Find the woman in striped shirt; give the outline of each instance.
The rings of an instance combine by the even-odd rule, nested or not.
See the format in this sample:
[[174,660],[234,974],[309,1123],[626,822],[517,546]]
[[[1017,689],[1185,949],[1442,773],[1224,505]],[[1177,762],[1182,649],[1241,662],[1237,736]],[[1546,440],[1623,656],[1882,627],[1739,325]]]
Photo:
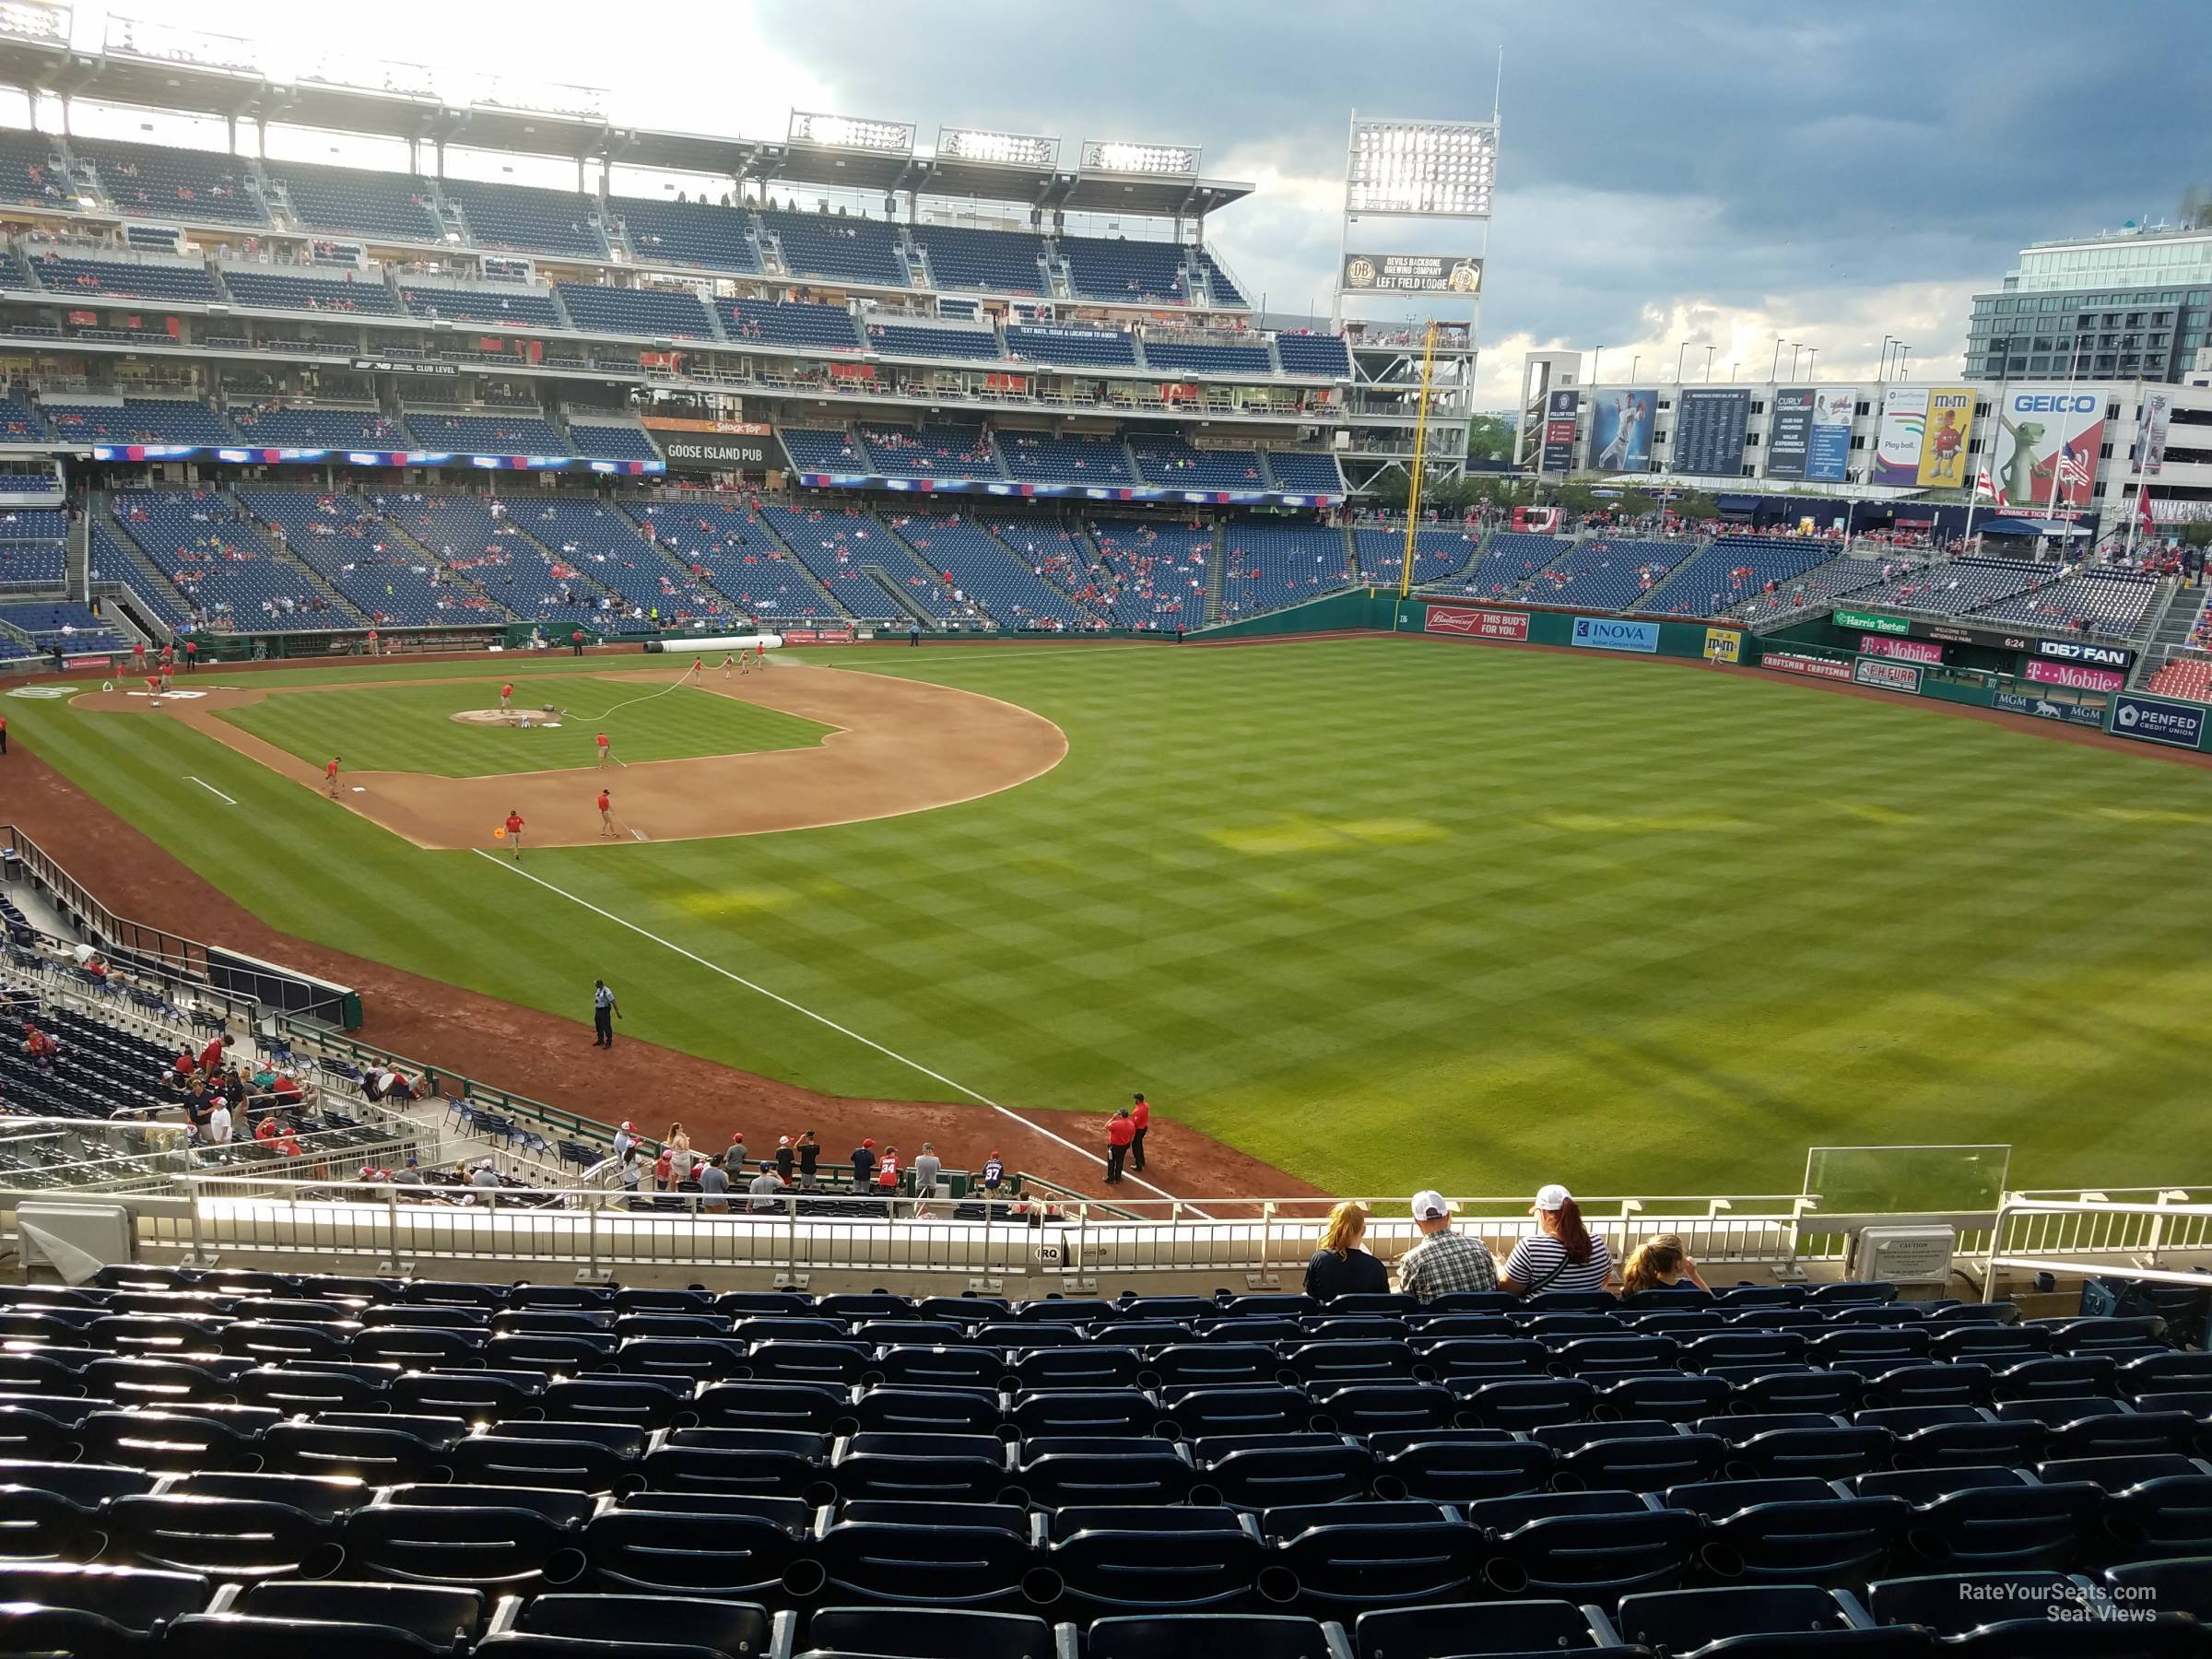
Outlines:
[[1589,1233],[1577,1205],[1564,1186],[1554,1182],[1540,1189],[1532,1210],[1541,1231],[1521,1241],[1500,1275],[1500,1288],[1519,1294],[1556,1291],[1583,1293],[1602,1291],[1612,1270],[1610,1252],[1605,1241]]

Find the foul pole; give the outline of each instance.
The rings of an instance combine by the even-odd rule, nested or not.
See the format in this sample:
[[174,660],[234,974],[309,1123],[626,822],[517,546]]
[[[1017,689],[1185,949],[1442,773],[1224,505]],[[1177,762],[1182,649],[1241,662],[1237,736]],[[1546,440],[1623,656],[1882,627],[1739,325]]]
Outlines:
[[1399,593],[1401,601],[1409,594],[1418,542],[1418,523],[1425,470],[1426,434],[1428,426],[1434,350],[1439,328],[1432,316],[1426,329],[1418,400],[1412,470],[1408,487],[1406,532]]

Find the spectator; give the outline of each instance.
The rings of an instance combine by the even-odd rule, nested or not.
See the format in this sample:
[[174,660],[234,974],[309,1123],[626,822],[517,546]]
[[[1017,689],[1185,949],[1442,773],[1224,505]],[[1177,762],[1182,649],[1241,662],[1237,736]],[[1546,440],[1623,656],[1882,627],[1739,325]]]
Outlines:
[[1005,1166],[998,1151],[994,1149],[987,1155],[982,1172],[983,1189],[987,1194],[995,1194],[1004,1182]]
[[1324,1301],[1347,1294],[1382,1294],[1388,1292],[1388,1273],[1382,1262],[1361,1248],[1369,1214],[1363,1206],[1350,1201],[1336,1204],[1330,1212],[1318,1248],[1309,1261],[1303,1286],[1305,1294]]
[[746,1164],[747,1156],[744,1131],[739,1129],[733,1131],[730,1143],[724,1153],[725,1168],[731,1172],[741,1173]]
[[[487,1158],[480,1161],[469,1177],[469,1184],[477,1194],[486,1194],[496,1193],[503,1184],[490,1159]],[[488,1196],[484,1201],[490,1202]]]
[[653,1166],[656,1191],[665,1193],[673,1190],[675,1180],[675,1154],[673,1148],[664,1143]]
[[730,1178],[723,1154],[714,1154],[699,1173],[698,1181],[702,1195],[700,1207],[702,1212],[712,1214],[727,1214],[729,1210]]
[[773,1213],[778,1207],[778,1202],[784,1187],[768,1160],[761,1161],[759,1173],[749,1184],[747,1210],[757,1213]]
[[[877,1168],[876,1182],[880,1193],[887,1197],[897,1193],[898,1185],[900,1155],[895,1144],[885,1147]],[[886,1214],[896,1214],[895,1209],[888,1209]]]
[[1680,1236],[1669,1233],[1653,1236],[1637,1247],[1624,1261],[1621,1271],[1620,1295],[1624,1298],[1645,1289],[1687,1286],[1709,1291]]
[[1542,1230],[1521,1241],[1509,1259],[1500,1283],[1504,1290],[1533,1295],[1547,1290],[1585,1293],[1602,1291],[1611,1270],[1610,1252],[1604,1241],[1594,1237],[1583,1224],[1578,1206],[1565,1186],[1551,1182],[1541,1189],[1531,1210]]
[[1140,1172],[1146,1169],[1145,1144],[1149,1120],[1149,1107],[1145,1095],[1140,1092],[1133,1094],[1133,1103],[1129,1111],[1134,1128],[1129,1161],[1131,1168]]
[[1130,1111],[1125,1108],[1118,1111],[1110,1121],[1107,1129],[1108,1156],[1104,1184],[1119,1184],[1123,1179],[1124,1164],[1135,1136],[1135,1124]]
[[816,1133],[810,1129],[801,1135],[796,1147],[799,1171],[799,1185],[803,1191],[816,1191],[818,1185],[818,1171],[820,1148]]
[[941,1162],[934,1149],[934,1143],[925,1141],[912,1164],[917,1196],[925,1197],[932,1196],[936,1193],[941,1171]]
[[693,1161],[690,1157],[691,1142],[681,1122],[672,1124],[663,1144],[672,1152],[672,1165],[678,1179],[688,1174]]
[[876,1144],[871,1137],[863,1140],[851,1156],[853,1189],[857,1192],[865,1192],[872,1184],[874,1169],[877,1161]]
[[643,1171],[643,1163],[640,1149],[633,1139],[621,1153],[619,1159],[619,1176],[629,1207],[637,1207]]
[[232,1132],[232,1116],[222,1097],[217,1096],[208,1115],[205,1132],[208,1145],[224,1146],[230,1142]]
[[22,1051],[41,1072],[50,1071],[53,1060],[59,1052],[59,1044],[52,1035],[42,1030],[32,1022],[26,1020],[23,1025]]
[[634,1124],[631,1121],[624,1120],[612,1138],[612,1156],[618,1160],[626,1159],[636,1145]]
[[1449,1207],[1441,1194],[1431,1189],[1416,1193],[1411,1201],[1412,1217],[1424,1238],[1399,1260],[1399,1290],[1426,1304],[1447,1293],[1492,1290],[1498,1288],[1497,1271],[1489,1251],[1477,1238],[1453,1230]]
[[774,1159],[779,1179],[788,1187],[793,1182],[795,1155],[791,1136],[780,1135]]

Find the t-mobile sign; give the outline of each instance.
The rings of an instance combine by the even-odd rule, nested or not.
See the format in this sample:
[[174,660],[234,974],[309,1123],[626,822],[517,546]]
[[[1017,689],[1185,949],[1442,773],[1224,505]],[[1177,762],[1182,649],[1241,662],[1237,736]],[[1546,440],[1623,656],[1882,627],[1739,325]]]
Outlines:
[[2125,675],[2115,671],[2040,660],[2030,660],[2024,666],[2024,677],[2034,682],[2091,690],[2116,691],[2125,686]]

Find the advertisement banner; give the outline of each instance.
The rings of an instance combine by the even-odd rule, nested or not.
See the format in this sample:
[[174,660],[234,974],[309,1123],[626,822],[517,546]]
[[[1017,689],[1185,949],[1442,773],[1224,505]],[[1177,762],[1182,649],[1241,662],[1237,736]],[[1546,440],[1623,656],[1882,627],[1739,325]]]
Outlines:
[[1940,386],[1928,388],[1926,420],[1916,481],[1925,488],[1964,488],[1968,485],[1967,459],[1974,416],[1975,393],[1971,387]]
[[1932,641],[1919,641],[1877,634],[1862,634],[1859,650],[1865,654],[1939,665],[1943,661],[1943,646]]
[[1471,607],[1431,606],[1427,608],[1424,631],[1488,639],[1524,641],[1528,638],[1529,613]]
[[1998,689],[1992,694],[1992,706],[2002,711],[2065,723],[2101,728],[2110,700],[2100,695],[2080,695],[2064,692],[2030,695]]
[[782,631],[779,637],[784,645],[842,644],[853,642],[854,631],[849,628],[831,628],[816,629],[788,629]]
[[1672,471],[1677,474],[1740,477],[1750,405],[1749,389],[1700,387],[1681,389],[1674,414],[1672,442]]
[[766,438],[772,435],[772,427],[769,423],[648,415],[641,418],[641,424],[653,431],[676,431],[738,437]]
[[1656,390],[1644,389],[1593,394],[1588,467],[1594,471],[1614,473],[1648,471],[1651,467],[1657,400]]
[[1718,628],[1707,628],[1705,635],[1703,653],[1705,660],[1735,664],[1741,660],[1742,633],[1736,630]]
[[1578,616],[1572,621],[1571,641],[1575,646],[1606,650],[1655,653],[1659,643],[1660,625]]
[[2126,669],[2134,660],[2133,651],[2124,648],[2068,640],[2041,639],[2036,643],[2036,654],[2052,660],[2088,664],[2112,668]]
[[1848,479],[1852,433],[1857,399],[1856,385],[1818,389],[1815,391],[1807,454],[1803,477],[1806,481],[1842,482]]
[[1480,293],[1483,261],[1479,256],[1414,253],[1348,253],[1344,255],[1340,285],[1343,291],[1476,295]]
[[1921,669],[1915,665],[1861,656],[1853,661],[1850,678],[1859,685],[1906,694],[1919,695],[1921,684]]
[[1833,680],[1849,681],[1852,677],[1851,664],[1841,659],[1811,656],[1794,653],[1768,651],[1762,654],[1759,666],[1805,677]]
[[1775,393],[1765,452],[1764,477],[1790,481],[1806,479],[1809,457],[1811,428],[1816,392],[1812,387],[1783,387]]
[[1910,631],[1910,623],[1904,618],[1882,613],[1860,612],[1840,608],[1833,612],[1832,619],[1837,626],[1864,631],[1893,635],[1903,635]]
[[1985,499],[1992,499],[1999,509],[2088,508],[2106,420],[2104,393],[2087,391],[2077,385],[2024,383],[2006,386],[2001,395]]
[[2138,469],[2144,476],[2155,476],[2161,470],[2164,452],[2167,446],[2172,403],[2171,394],[2166,390],[2152,388],[2146,390],[2139,411],[2136,450]]
[[1870,482],[1900,487],[1917,484],[1927,418],[1928,387],[1892,383],[1884,389],[1881,416]]
[[2111,731],[2115,734],[2166,746],[2194,749],[2200,748],[2207,710],[2205,705],[2178,703],[2124,693],[2113,700]]
[[[765,468],[770,464],[765,442],[663,438],[661,445],[670,468],[686,471],[714,471]],[[782,465],[781,456],[774,465]]]
[[2102,691],[2116,691],[2125,685],[2125,676],[2118,671],[2040,660],[2028,661],[2024,668],[2024,677],[2037,683]]
[[1578,393],[1569,388],[1548,393],[1540,473],[1563,476],[1571,471],[1578,417]]

